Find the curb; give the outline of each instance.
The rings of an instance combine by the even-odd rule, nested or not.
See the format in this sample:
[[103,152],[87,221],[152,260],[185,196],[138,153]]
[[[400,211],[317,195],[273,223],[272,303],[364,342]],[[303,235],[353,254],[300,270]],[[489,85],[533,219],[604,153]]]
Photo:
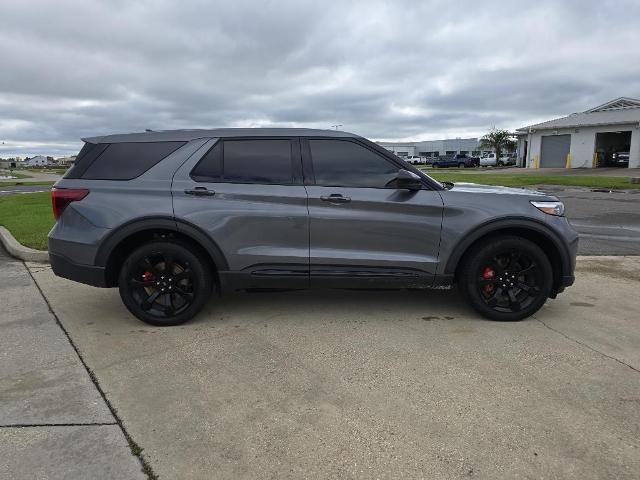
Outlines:
[[47,251],[41,251],[26,247],[19,243],[5,227],[0,226],[0,242],[10,255],[21,260],[25,261],[41,263],[49,263],[49,256]]

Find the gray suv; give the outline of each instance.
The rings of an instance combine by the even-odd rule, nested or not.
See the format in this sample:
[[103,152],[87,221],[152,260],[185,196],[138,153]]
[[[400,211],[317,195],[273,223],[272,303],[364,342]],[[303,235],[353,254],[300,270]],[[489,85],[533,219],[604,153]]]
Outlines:
[[306,129],[220,129],[149,132],[86,138],[73,168],[51,190],[56,222],[48,237],[52,270],[59,276],[99,287],[118,287],[125,306],[138,318],[153,325],[175,325],[187,321],[200,311],[214,291],[323,288],[376,289],[447,289],[456,284],[475,311],[494,320],[512,321],[526,318],[572,283],[578,236],[563,215],[564,206],[555,197],[527,190],[464,184],[439,183],[371,141],[349,133]]

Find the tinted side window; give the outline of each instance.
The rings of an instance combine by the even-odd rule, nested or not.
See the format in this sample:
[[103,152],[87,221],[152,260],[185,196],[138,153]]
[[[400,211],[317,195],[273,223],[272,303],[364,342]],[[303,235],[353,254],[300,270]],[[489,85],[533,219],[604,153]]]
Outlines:
[[99,157],[94,160],[85,171],[81,178],[90,179],[113,180],[129,180],[139,176],[158,163],[164,158],[185,144],[187,142],[126,142],[110,144]]
[[84,173],[93,162],[97,158],[101,155],[104,150],[108,147],[108,144],[99,144],[85,143],[76,157],[73,167],[66,172],[64,178],[81,178]]
[[291,184],[293,180],[291,141],[284,139],[263,139],[258,140],[225,140],[216,144],[200,161],[191,173],[192,178],[197,181],[219,181],[237,183],[270,184]]
[[384,188],[396,177],[399,168],[378,154],[354,142],[338,140],[309,140],[316,185],[331,186],[363,187]]
[[222,180],[222,142],[218,141],[201,159],[191,173],[191,177],[196,181],[201,181],[205,182],[207,181]]
[[223,176],[226,181],[244,183],[292,183],[291,145],[289,140],[232,140],[224,142]]

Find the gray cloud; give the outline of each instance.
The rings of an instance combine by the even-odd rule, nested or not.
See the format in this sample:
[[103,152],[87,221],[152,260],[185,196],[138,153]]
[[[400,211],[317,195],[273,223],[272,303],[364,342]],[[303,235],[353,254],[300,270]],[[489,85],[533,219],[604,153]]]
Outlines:
[[339,122],[344,129],[375,139],[425,139],[452,136],[480,135],[492,126],[512,128],[585,109],[618,96],[640,96],[640,2],[634,1],[541,0],[537,2],[473,1],[268,1],[118,1],[102,2],[86,0],[4,1],[0,21],[0,138],[0,155],[45,153],[59,155],[77,151],[80,137],[109,133],[155,129],[227,126],[305,126],[325,128]]

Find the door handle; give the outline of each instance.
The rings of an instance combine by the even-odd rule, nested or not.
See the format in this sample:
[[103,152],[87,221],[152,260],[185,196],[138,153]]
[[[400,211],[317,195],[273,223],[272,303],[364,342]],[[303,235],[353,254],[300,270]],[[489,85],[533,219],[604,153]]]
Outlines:
[[205,187],[196,187],[192,189],[186,189],[185,188],[184,193],[188,195],[201,196],[213,196],[215,195],[215,191],[209,190]]
[[347,203],[351,201],[351,197],[346,197],[340,194],[332,194],[330,195],[324,195],[319,198],[323,201],[324,201],[332,203]]

